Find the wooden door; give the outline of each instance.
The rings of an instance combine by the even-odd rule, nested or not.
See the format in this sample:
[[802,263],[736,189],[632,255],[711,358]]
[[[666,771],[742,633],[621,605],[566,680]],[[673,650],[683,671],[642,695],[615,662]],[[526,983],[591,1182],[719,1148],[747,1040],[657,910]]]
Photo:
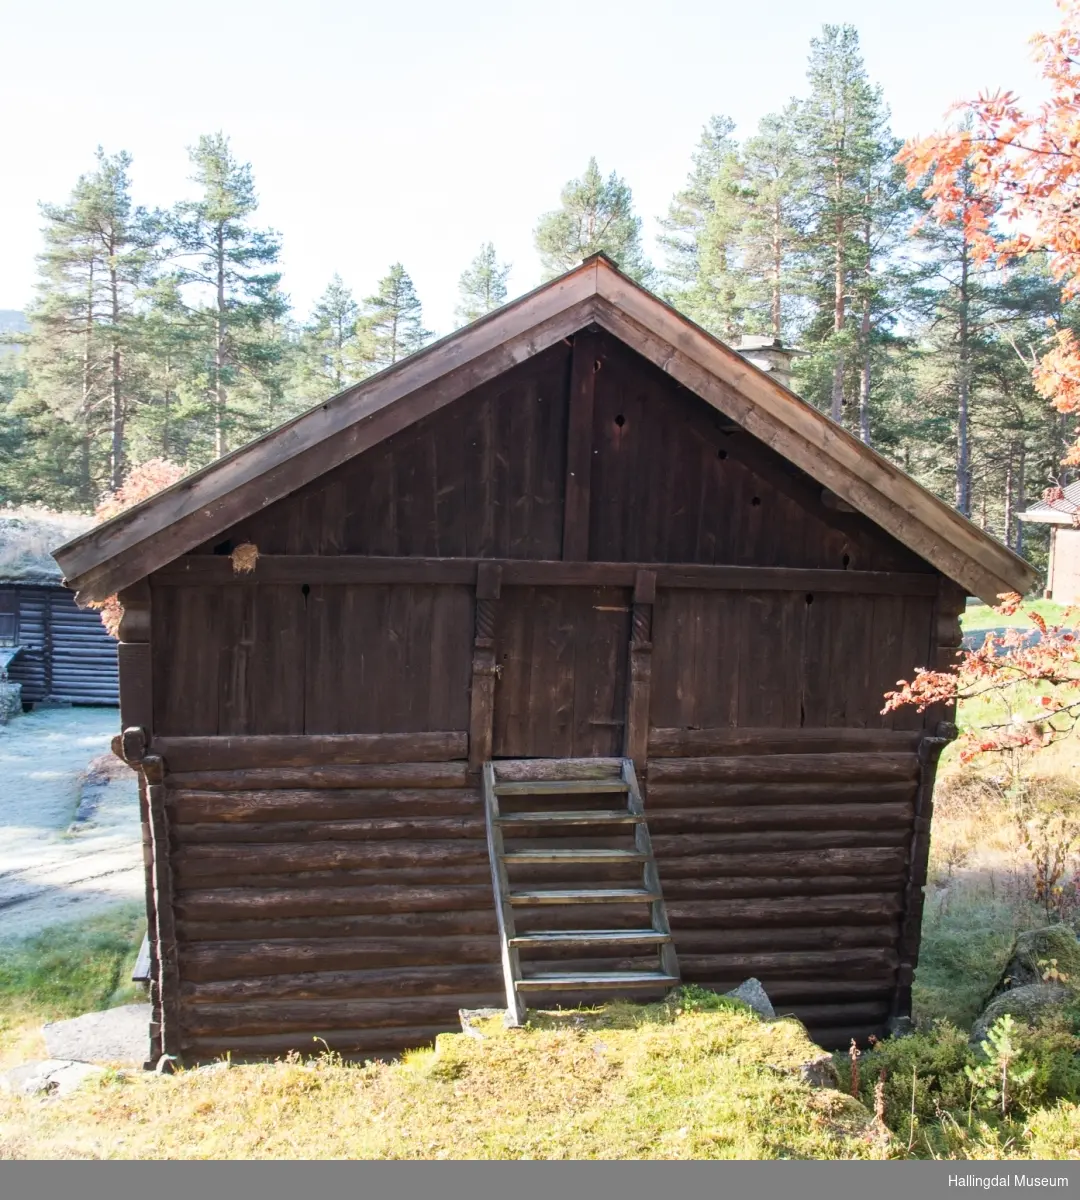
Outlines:
[[628,648],[630,633],[630,593],[628,589],[577,587],[514,587],[501,589],[495,649],[498,674],[495,690],[494,741],[494,757],[581,757],[622,755]]

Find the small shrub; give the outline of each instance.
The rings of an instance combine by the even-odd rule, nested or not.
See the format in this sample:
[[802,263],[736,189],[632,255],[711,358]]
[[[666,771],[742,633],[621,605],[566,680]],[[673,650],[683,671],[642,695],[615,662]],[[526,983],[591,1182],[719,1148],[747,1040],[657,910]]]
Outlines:
[[[853,1094],[880,1114],[891,1133],[912,1144],[920,1132],[934,1144],[949,1146],[957,1128],[970,1131],[1005,1118],[1025,1118],[1061,1101],[1080,1103],[1080,1001],[1075,1009],[1054,1010],[1033,1026],[1022,1025],[1007,1015],[995,1023],[982,1047],[972,1047],[965,1034],[945,1020],[907,1037],[878,1042],[861,1057],[861,1081]],[[853,1082],[846,1057],[837,1056],[837,1064],[846,1088]]]

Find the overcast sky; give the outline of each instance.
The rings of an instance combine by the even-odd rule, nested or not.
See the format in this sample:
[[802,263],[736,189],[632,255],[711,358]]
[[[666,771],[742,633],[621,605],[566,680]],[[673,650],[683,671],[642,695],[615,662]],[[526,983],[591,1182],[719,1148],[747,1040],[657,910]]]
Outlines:
[[261,204],[258,220],[283,234],[284,287],[303,314],[336,270],[363,297],[392,262],[402,260],[418,287],[428,326],[442,333],[452,328],[458,275],[483,241],[493,240],[501,257],[513,263],[511,295],[525,291],[540,279],[531,233],[539,214],[557,205],[560,187],[596,154],[603,171],[617,170],[631,185],[651,250],[656,220],[684,179],[702,125],[712,113],[729,113],[744,134],[803,87],[809,42],[824,22],[856,24],[871,78],[883,85],[900,136],[931,132],[953,101],[1004,85],[1031,97],[1038,88],[1026,40],[1057,22],[1053,0],[983,0],[974,21],[971,5],[953,0],[777,0],[764,4],[675,0],[581,0],[367,3],[362,0],[190,0],[183,4],[130,0],[0,0],[0,91],[4,152],[0,178],[0,308],[22,308],[32,295],[40,233],[39,201],[63,201],[78,175],[92,166],[94,147],[131,152],[137,201],[165,207],[190,192],[186,149],[201,133],[223,130],[241,159],[252,162]]

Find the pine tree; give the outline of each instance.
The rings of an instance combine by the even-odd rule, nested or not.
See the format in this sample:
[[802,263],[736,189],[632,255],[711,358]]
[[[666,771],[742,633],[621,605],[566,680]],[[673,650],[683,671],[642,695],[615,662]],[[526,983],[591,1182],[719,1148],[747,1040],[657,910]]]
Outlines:
[[459,302],[455,316],[462,326],[475,320],[505,303],[507,294],[507,280],[511,269],[510,264],[502,264],[498,262],[494,245],[490,242],[484,244],[459,279]]
[[742,330],[747,300],[747,278],[741,267],[740,240],[747,213],[742,161],[733,135],[734,123],[726,116],[714,116],[703,130],[685,188],[672,199],[667,217],[659,221],[663,232],[659,240],[666,253],[667,294],[674,305],[705,328],[727,340],[734,340]]
[[[31,328],[28,357],[29,390],[38,394],[39,400],[79,429],[79,501],[91,505],[102,485],[111,486],[124,476],[127,422],[133,401],[130,370],[135,337],[136,308],[140,288],[147,280],[158,229],[152,216],[131,202],[129,173],[132,158],[124,152],[111,157],[98,148],[96,170],[80,177],[67,204],[43,205],[45,248],[39,259],[38,301],[30,314]],[[102,435],[107,440],[106,471],[100,470]]]
[[401,263],[396,263],[379,283],[377,292],[364,302],[364,325],[370,335],[372,361],[376,369],[383,369],[420,349],[433,336],[422,325],[422,307],[411,279]]
[[602,176],[595,158],[591,158],[582,177],[569,181],[562,190],[560,208],[542,215],[534,232],[535,245],[541,260],[545,281],[581,264],[582,259],[602,251],[615,261],[623,272],[639,282],[648,284],[653,273],[641,246],[641,219],[634,214],[631,189],[614,171],[606,180]]
[[359,381],[370,371],[372,356],[369,333],[361,318],[361,309],[352,292],[336,273],[314,307],[307,323],[301,331],[296,349],[292,387],[298,399],[316,402]]
[[[858,338],[849,321],[854,281],[866,261],[866,233],[868,210],[874,201],[873,178],[892,157],[896,149],[887,128],[888,116],[879,88],[869,83],[860,53],[857,31],[851,26],[825,25],[821,37],[812,39],[808,77],[811,93],[798,109],[801,156],[805,165],[810,223],[808,232],[813,252],[809,259],[819,306],[812,333],[828,366],[828,409],[838,423],[843,417],[850,362],[856,357]],[[820,364],[806,364],[807,372],[821,377]]]
[[279,289],[280,272],[275,271],[281,244],[274,231],[253,229],[249,223],[258,206],[250,164],[238,163],[224,134],[204,135],[189,152],[200,197],[177,205],[171,223],[184,286],[197,296],[192,311],[201,326],[207,356],[202,387],[208,400],[213,432],[213,453],[216,458],[226,453],[235,430],[248,435],[266,427],[266,415],[260,404],[266,378],[281,357],[281,347],[265,336],[286,313],[288,304]]
[[790,338],[798,317],[796,306],[803,287],[801,275],[805,244],[804,230],[805,214],[804,175],[795,120],[794,105],[780,113],[767,115],[743,148],[743,175],[745,219],[739,232],[743,271],[746,277],[747,304],[746,323],[752,333],[770,333],[776,339]]
[[140,313],[137,326],[137,385],[141,401],[136,419],[131,426],[131,452],[135,462],[161,457],[182,462],[197,451],[200,442],[199,419],[206,414],[200,379],[204,356],[202,352],[203,332],[200,316],[190,311],[183,298],[181,278],[175,271],[165,271],[159,275],[145,293],[146,308]]

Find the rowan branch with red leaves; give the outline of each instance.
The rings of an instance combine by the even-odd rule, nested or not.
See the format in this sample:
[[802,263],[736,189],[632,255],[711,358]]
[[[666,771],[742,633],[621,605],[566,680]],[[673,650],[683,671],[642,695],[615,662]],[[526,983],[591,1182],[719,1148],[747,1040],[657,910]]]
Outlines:
[[[1039,634],[1021,627],[1011,627],[1003,633],[988,632],[979,648],[958,652],[957,670],[944,672],[920,669],[911,681],[899,680],[896,690],[886,694],[883,715],[909,705],[921,712],[931,705],[996,698],[1005,708],[1009,718],[966,731],[961,740],[961,760],[969,761],[980,753],[1041,748],[1072,734],[1080,722],[1080,643],[1071,621],[1079,612],[1069,609],[1060,624],[1049,625],[1036,610],[1026,612]],[[993,610],[1006,617],[1017,611],[1019,596]]]

